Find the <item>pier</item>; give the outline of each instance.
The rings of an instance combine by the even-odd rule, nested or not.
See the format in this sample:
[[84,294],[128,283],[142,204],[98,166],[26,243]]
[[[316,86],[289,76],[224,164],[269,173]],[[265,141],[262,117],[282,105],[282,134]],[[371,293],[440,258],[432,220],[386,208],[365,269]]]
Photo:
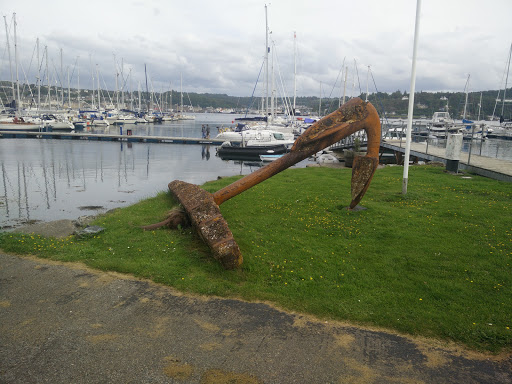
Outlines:
[[[459,170],[502,181],[512,182],[512,161],[476,155],[476,153],[460,152]],[[442,162],[446,164],[447,159],[445,148],[430,145],[429,147],[425,141],[418,143],[411,143],[410,154],[410,160],[416,158],[419,160]],[[381,151],[386,150],[394,152],[396,157],[400,160],[405,152],[405,141],[395,140],[387,140],[381,142]]]
[[49,132],[27,131],[0,131],[0,138],[28,138],[51,139],[78,140],[103,141],[115,141],[134,142],[157,143],[188,144],[202,144],[221,145],[225,140],[179,137],[157,136],[149,136],[125,134],[126,135],[108,134],[98,134],[78,132]]

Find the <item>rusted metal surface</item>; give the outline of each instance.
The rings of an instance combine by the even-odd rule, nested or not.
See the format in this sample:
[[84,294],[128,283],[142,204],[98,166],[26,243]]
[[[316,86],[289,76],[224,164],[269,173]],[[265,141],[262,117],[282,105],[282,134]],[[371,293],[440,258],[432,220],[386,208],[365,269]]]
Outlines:
[[356,158],[352,176],[352,201],[348,209],[354,209],[366,192],[377,167],[380,142],[380,122],[376,110],[370,103],[354,98],[329,115],[319,121],[306,130],[296,141],[292,147],[291,152],[239,180],[212,194],[205,191],[195,185],[176,180],[169,184],[169,188],[189,216],[191,222],[203,239],[213,252],[213,256],[221,262],[225,268],[230,269],[236,268],[242,264],[242,255],[225,220],[220,213],[219,205],[242,192],[352,134],[362,129],[366,131],[368,139],[367,153],[365,157]]
[[[214,193],[215,203],[220,204],[257,184],[318,152],[352,134],[362,129],[366,131],[368,139],[367,153],[366,158],[372,158],[376,159],[371,172],[365,172],[369,179],[364,180],[360,177],[358,183],[367,185],[354,207],[363,196],[377,167],[380,142],[380,122],[377,112],[371,103],[365,102],[358,98],[354,98],[343,105],[336,111],[325,117],[310,127],[297,139],[292,148],[291,152],[228,186]],[[350,205],[354,205],[354,200]]]
[[378,164],[378,158],[364,156],[355,156],[354,163],[352,169],[351,189],[351,193],[352,201],[349,207],[349,209],[355,208],[362,198],[366,192],[369,186],[374,173],[377,168]]
[[243,258],[239,248],[229,228],[227,223],[223,217],[218,206],[213,199],[213,195],[196,185],[177,180],[169,184],[169,189],[187,212],[191,222],[203,240],[213,252],[213,256],[227,269],[234,269],[238,267],[242,264]]
[[164,226],[166,226],[172,229],[176,229],[180,227],[190,227],[190,220],[185,210],[179,207],[175,207],[169,212],[166,219],[158,223],[140,227],[145,230],[154,230]]

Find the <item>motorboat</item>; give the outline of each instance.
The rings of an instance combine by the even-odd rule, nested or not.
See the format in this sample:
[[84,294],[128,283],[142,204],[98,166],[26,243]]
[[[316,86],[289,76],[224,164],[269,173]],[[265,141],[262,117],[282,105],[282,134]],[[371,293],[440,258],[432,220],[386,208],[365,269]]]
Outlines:
[[453,124],[454,122],[449,113],[450,112],[445,112],[439,111],[434,113],[431,121],[431,125],[434,127],[443,127],[447,124]]
[[162,121],[174,121],[178,120],[174,115],[170,114],[166,114],[164,113],[162,117]]
[[284,154],[290,151],[285,145],[263,145],[249,146],[233,145],[229,142],[224,142],[221,146],[217,148],[217,154],[221,159],[226,160],[233,160],[237,159],[250,160],[261,160],[260,155],[275,155]]
[[134,115],[123,114],[119,114],[114,122],[114,124],[118,125],[125,124],[135,124],[137,121],[137,117],[133,116]]
[[258,142],[264,142],[262,141],[270,142],[279,141],[278,144],[293,145],[295,138],[293,134],[279,131],[280,130],[267,129],[263,126],[259,127],[253,127],[243,124],[237,124],[234,129],[227,129],[223,130],[214,138],[221,140],[240,143],[244,141],[254,140]]
[[195,120],[195,116],[194,115],[190,115],[184,114],[178,113],[180,114],[175,115],[175,118],[178,120]]
[[48,131],[65,131],[69,132],[75,129],[74,124],[70,121],[62,117],[51,114],[45,114],[41,116],[41,127]]
[[448,112],[439,111],[434,113],[428,128],[429,135],[439,138],[446,138],[448,134],[452,133],[456,133],[460,132],[463,126],[455,124],[454,120],[453,120]]
[[240,136],[237,140],[225,141],[217,150],[217,154],[224,159],[253,159],[260,160],[260,155],[274,155],[283,154],[289,151],[294,142],[294,139],[286,139],[283,133],[269,130],[248,130],[240,132]]
[[276,160],[282,157],[284,155],[282,154],[265,154],[259,156],[261,160],[261,161],[266,162],[271,162]]

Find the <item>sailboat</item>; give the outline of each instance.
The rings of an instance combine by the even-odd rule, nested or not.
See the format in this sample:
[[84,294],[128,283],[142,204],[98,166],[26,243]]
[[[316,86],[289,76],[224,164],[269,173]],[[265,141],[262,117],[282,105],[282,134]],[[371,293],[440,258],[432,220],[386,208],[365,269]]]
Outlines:
[[506,92],[507,90],[509,73],[512,54],[512,43],[510,47],[509,54],[507,68],[507,72],[504,89],[503,93],[502,104],[501,112],[500,117],[500,124],[502,128],[508,129],[512,129],[512,120],[510,120],[506,121],[504,114],[505,103],[509,100],[506,100]]
[[175,117],[179,120],[194,120],[196,116],[184,114],[183,98],[182,83],[182,75],[180,75],[180,96],[181,100],[180,107],[180,113],[178,113]]
[[[509,48],[509,52],[503,75],[505,79],[502,98],[500,99],[501,87],[497,96],[490,123],[486,123],[482,130],[487,131],[486,137],[489,138],[507,140],[512,140],[512,121],[509,117],[508,121],[505,117],[505,103],[510,102],[510,99],[506,100],[506,95],[511,61],[512,57],[512,43]],[[500,101],[501,101],[501,110],[499,114],[499,125],[497,125],[496,110]]]
[[[249,120],[251,124],[238,123],[235,129],[231,131],[227,130],[219,133],[215,138],[227,141],[217,150],[222,154],[236,152],[239,157],[244,153],[251,155],[260,154],[263,146],[272,147],[284,146],[284,149],[275,149],[287,151],[293,144],[295,140],[292,126],[286,125],[272,124],[274,116],[274,108],[273,93],[270,100],[272,108],[271,113],[269,113],[269,53],[270,49],[268,39],[267,5],[265,5],[266,37],[264,66],[265,66],[264,94],[262,98],[262,109],[264,112],[264,116]],[[240,122],[241,119],[234,119]]]
[[[20,115],[20,110],[19,106],[21,98],[20,95],[19,83],[18,64],[17,39],[16,36],[16,13],[13,13],[14,41],[15,59],[16,81],[16,91],[15,93],[13,75],[11,69],[11,82],[13,85],[13,100],[12,105],[15,113],[6,115],[0,117],[0,131],[39,131],[39,124],[27,121],[22,117]],[[9,56],[9,60],[11,61],[10,50],[10,43],[8,33],[7,35],[7,48]],[[5,19],[6,27],[6,32],[8,31],[7,22]]]
[[259,160],[261,155],[278,155],[288,152],[292,146],[295,140],[291,127],[282,125],[271,124],[274,115],[274,109],[273,94],[271,99],[272,113],[268,111],[269,104],[268,69],[268,54],[269,52],[268,39],[267,6],[265,4],[266,30],[265,67],[265,89],[262,108],[265,112],[265,119],[253,125],[237,124],[235,131],[226,131],[219,133],[216,138],[226,140],[217,150],[217,154],[223,159],[236,159]]
[[35,123],[25,121],[24,117],[18,117],[14,116],[14,117],[5,116],[0,118],[0,131],[40,131],[40,125]]

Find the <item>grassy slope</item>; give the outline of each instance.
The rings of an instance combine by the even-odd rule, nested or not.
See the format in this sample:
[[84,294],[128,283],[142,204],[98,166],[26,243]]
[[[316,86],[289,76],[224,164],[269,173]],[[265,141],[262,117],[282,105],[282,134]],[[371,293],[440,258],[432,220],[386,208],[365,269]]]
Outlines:
[[[88,239],[46,239],[35,236],[4,234],[0,239],[0,247],[9,252],[31,253],[52,259],[82,261],[92,267],[134,274],[190,292],[272,301],[285,308],[311,313],[320,317],[375,325],[413,334],[437,337],[464,343],[473,348],[497,351],[512,347],[512,267],[512,185],[479,177],[464,178],[447,174],[437,167],[411,167],[407,197],[401,194],[402,167],[388,167],[378,171],[362,203],[368,210],[349,212],[343,208],[350,202],[350,170],[314,168],[288,170],[224,203],[221,209],[244,255],[243,269],[236,271],[225,271],[208,256],[208,251],[190,229],[180,231],[160,230],[144,233],[137,226],[159,221],[174,203],[166,192],[98,219],[95,223],[106,227],[104,234]],[[208,183],[203,187],[212,192],[232,182],[232,178]]]

